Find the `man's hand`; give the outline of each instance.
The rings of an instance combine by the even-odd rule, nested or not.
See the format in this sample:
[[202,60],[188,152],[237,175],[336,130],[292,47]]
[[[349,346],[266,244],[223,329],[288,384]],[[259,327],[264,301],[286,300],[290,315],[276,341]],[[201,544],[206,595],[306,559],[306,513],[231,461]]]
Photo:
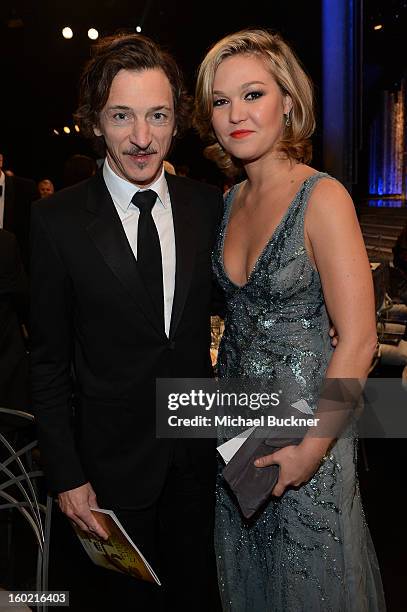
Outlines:
[[99,524],[91,512],[89,507],[97,508],[98,506],[95,493],[90,483],[87,483],[74,489],[63,492],[58,495],[58,500],[60,508],[65,515],[82,530],[89,532],[98,536],[107,541],[109,535]]

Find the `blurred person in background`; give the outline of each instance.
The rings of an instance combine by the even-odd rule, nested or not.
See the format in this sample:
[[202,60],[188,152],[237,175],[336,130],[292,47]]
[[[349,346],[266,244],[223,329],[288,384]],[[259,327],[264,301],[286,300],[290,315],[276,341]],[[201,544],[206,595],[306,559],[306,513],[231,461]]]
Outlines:
[[25,342],[23,327],[27,327],[28,315],[28,285],[21,259],[18,244],[15,235],[1,228],[0,233],[0,406],[25,411],[29,410],[28,391],[28,359]]
[[41,198],[44,198],[49,196],[53,194],[55,190],[53,184],[51,180],[46,178],[39,181],[37,187],[38,185],[38,190]]
[[97,164],[95,160],[88,156],[80,154],[76,154],[72,156],[65,162],[63,172],[63,186],[68,187],[80,182],[94,175],[97,169]]
[[33,201],[35,201],[39,196],[36,184],[33,180],[14,175],[10,176],[3,172],[4,156],[0,150],[0,227],[9,231],[15,234],[20,249],[21,255],[26,271],[28,271],[29,255],[29,234],[31,207]]

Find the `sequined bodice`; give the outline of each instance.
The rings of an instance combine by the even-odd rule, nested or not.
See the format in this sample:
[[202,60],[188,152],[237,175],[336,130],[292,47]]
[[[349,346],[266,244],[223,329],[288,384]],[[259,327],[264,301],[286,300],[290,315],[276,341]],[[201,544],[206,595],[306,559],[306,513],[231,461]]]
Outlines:
[[327,174],[316,173],[304,181],[279,224],[256,262],[246,284],[240,287],[231,281],[225,270],[223,259],[224,243],[232,204],[239,185],[233,188],[226,199],[224,216],[213,257],[214,271],[227,296],[227,310],[225,331],[219,351],[218,370],[221,377],[251,377],[262,376],[273,377],[277,385],[282,383],[294,401],[301,396],[310,401],[326,368],[331,351],[328,332],[329,322],[324,302],[320,279],[307,254],[304,241],[304,217],[310,193],[315,183]]

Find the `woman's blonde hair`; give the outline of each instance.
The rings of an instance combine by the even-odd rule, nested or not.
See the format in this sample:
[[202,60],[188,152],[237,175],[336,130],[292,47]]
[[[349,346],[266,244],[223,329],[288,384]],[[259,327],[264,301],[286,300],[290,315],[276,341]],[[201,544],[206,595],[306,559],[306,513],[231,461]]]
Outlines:
[[255,55],[263,59],[267,67],[283,93],[291,97],[293,106],[290,115],[290,125],[284,125],[283,137],[278,144],[278,150],[292,160],[306,163],[311,159],[312,149],[310,138],[315,128],[315,122],[313,106],[313,86],[295,54],[279,35],[264,29],[247,29],[227,36],[218,42],[210,49],[199,67],[195,94],[194,125],[202,138],[210,144],[205,151],[206,156],[214,161],[228,173],[240,164],[237,160],[232,159],[217,141],[211,122],[213,110],[213,85],[216,71],[221,62],[228,57],[241,54]]

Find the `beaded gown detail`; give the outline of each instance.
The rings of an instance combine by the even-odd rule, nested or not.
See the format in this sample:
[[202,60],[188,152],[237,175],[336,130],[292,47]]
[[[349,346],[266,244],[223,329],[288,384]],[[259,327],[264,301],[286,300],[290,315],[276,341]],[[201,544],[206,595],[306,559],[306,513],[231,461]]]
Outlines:
[[[246,521],[240,513],[236,500],[221,475],[223,462],[218,472],[215,541],[223,610],[233,612],[372,612],[386,610],[378,564],[363,512],[356,473],[356,440],[346,437],[337,442],[312,479],[298,490],[290,489],[280,498],[271,498],[255,520]],[[318,390],[329,362],[332,350],[328,333],[330,324],[325,306],[319,275],[309,260],[304,243],[304,216],[311,191],[320,178],[331,178],[323,173],[317,173],[305,180],[258,259],[245,285],[240,287],[232,282],[225,271],[223,259],[224,243],[231,207],[239,185],[231,189],[226,198],[224,215],[213,256],[214,272],[226,295],[227,307],[224,333],[219,350],[218,371],[220,377],[233,378],[265,377],[291,401],[305,399],[314,410]],[[226,431],[219,431],[219,442],[228,438]]]

